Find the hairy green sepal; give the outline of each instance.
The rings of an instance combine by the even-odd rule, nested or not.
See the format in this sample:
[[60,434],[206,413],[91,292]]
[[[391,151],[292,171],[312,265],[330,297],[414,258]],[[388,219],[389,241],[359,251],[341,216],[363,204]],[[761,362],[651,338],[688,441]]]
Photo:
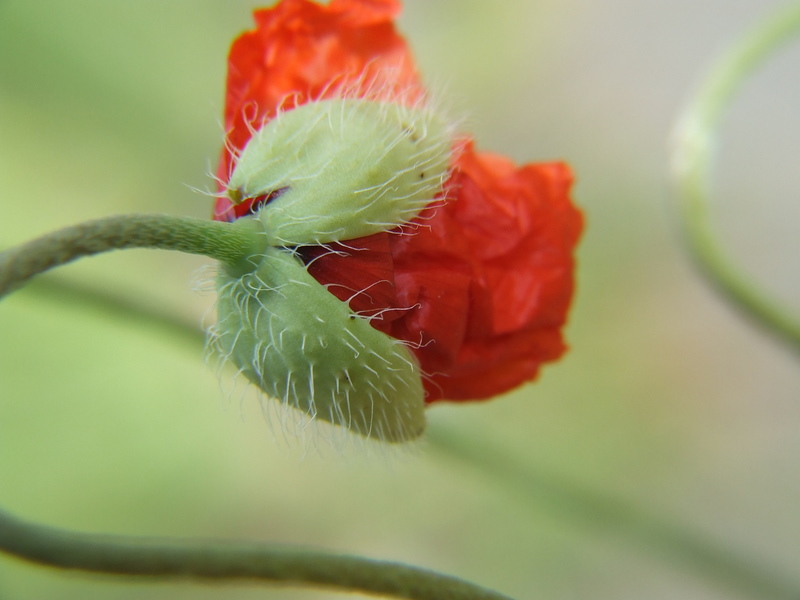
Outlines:
[[274,245],[290,246],[327,243],[357,238],[388,230],[409,222],[439,194],[450,163],[452,140],[451,128],[434,111],[360,99],[338,99],[310,103],[280,114],[255,133],[240,157],[228,184],[230,198],[236,203],[255,198],[271,198],[258,215]]
[[220,355],[234,363],[246,377],[268,395],[315,418],[321,419],[368,437],[394,442],[402,442],[418,437],[425,428],[424,394],[417,362],[405,345],[373,328],[367,319],[358,316],[314,279],[299,260],[286,249],[267,248],[256,271],[237,277],[223,272],[219,277],[218,320],[213,341]]

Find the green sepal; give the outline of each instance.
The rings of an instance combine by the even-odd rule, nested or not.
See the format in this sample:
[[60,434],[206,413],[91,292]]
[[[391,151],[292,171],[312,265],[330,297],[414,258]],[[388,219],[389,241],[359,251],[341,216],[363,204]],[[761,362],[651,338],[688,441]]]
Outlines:
[[425,429],[424,392],[417,362],[406,346],[372,327],[367,319],[358,316],[309,275],[304,265],[288,250],[267,247],[257,270],[239,277],[223,271],[218,280],[218,322],[212,334],[213,345],[223,358],[229,360],[252,382],[268,395],[289,406],[367,437],[393,442],[402,442],[418,437]]
[[280,114],[255,133],[240,157],[228,184],[230,198],[236,203],[255,198],[269,199],[258,215],[272,239],[271,245],[292,246],[349,240],[392,229],[413,220],[441,191],[451,162],[452,132],[450,126],[433,110],[358,99],[336,99],[309,103]]

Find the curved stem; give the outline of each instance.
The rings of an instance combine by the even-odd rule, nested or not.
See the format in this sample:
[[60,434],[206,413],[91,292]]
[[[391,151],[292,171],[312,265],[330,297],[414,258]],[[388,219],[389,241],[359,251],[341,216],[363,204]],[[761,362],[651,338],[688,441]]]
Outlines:
[[506,596],[481,588],[456,578],[405,565],[315,551],[303,551],[252,544],[215,542],[177,543],[173,541],[130,537],[116,537],[67,531],[26,522],[0,510],[0,550],[43,565],[98,573],[159,578],[182,577],[204,580],[258,580],[284,584],[303,584],[343,591],[352,591],[412,600],[511,600]]
[[167,215],[134,215],[116,216],[84,223],[51,233],[0,254],[0,298],[38,274],[81,257],[117,249],[136,248],[152,248],[172,250],[208,256],[235,267],[249,256],[256,252],[260,238],[251,220],[241,219],[233,224],[188,217],[179,217]]
[[678,122],[673,158],[673,165],[682,207],[682,222],[692,256],[713,285],[729,300],[746,314],[796,350],[800,352],[800,321],[760,291],[728,258],[715,238],[709,221],[708,198],[710,194],[710,176],[714,143],[723,114],[748,75],[781,46],[800,33],[800,4],[794,3],[768,20],[759,27],[716,66]]

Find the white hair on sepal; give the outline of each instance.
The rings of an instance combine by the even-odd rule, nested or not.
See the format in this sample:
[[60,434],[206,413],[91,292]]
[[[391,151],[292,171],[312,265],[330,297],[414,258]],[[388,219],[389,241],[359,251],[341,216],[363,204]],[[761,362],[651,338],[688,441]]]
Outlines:
[[[434,111],[358,98],[319,101],[305,104],[278,115],[255,134],[243,151],[227,187],[236,191],[236,200],[267,196],[269,209],[257,213],[274,239],[283,245],[322,244],[361,237],[396,227],[412,220],[441,192],[452,162],[454,130]],[[279,189],[285,191],[271,199],[271,194]]]
[[[381,309],[367,309],[355,312],[358,317],[366,320],[371,323],[373,320],[378,321],[382,321],[385,314],[393,312],[401,312],[410,311],[421,307],[421,303],[417,303],[406,307],[389,307]],[[422,346],[417,346],[401,341],[401,342],[410,347],[424,347]]]
[[[248,420],[247,406],[255,402],[262,419],[266,423],[269,436],[278,450],[304,458],[312,453],[322,457],[333,451],[334,455],[343,458],[352,457],[354,453],[363,456],[378,456],[386,460],[395,460],[400,456],[412,456],[419,450],[420,438],[412,439],[402,444],[387,444],[379,441],[387,436],[384,422],[374,422],[371,415],[355,412],[349,407],[330,403],[326,418],[298,410],[285,400],[268,396],[245,379],[241,369],[235,368],[226,356],[226,360],[216,360],[217,374],[225,409],[238,405],[239,419]],[[350,432],[356,427],[363,431],[368,431],[368,435],[354,435]],[[403,415],[403,420],[408,420],[409,415]]]
[[203,196],[215,199],[222,199],[228,197],[227,182],[218,176],[212,166],[211,161],[207,158],[205,176],[213,180],[216,184],[215,189],[202,188],[186,183],[182,184],[188,189]]
[[[240,110],[242,121],[247,129],[251,137],[257,133],[264,125],[269,120],[264,117],[258,117],[259,111],[258,103],[254,100],[248,100],[242,104]],[[248,111],[251,111],[252,115],[248,115]],[[256,125],[256,121],[260,121]],[[240,151],[243,149],[239,149],[236,151]]]
[[416,103],[420,93],[419,88],[415,87],[404,89],[398,89],[396,82],[398,81],[403,70],[402,65],[395,67],[382,65],[376,70],[370,68],[379,61],[372,59],[364,65],[358,74],[348,73],[343,73],[336,76],[323,86],[319,92],[308,101],[316,102],[333,98],[345,99],[350,98],[371,100],[376,101],[412,104],[412,97]]
[[219,263],[214,262],[201,265],[195,270],[191,278],[192,283],[191,287],[192,291],[201,295],[206,295],[212,293],[216,293],[217,289],[217,278],[221,268]]
[[233,403],[235,398],[239,399],[240,416],[243,412],[243,404],[245,395],[250,392],[251,386],[243,385],[242,369],[236,367],[230,359],[230,356],[224,353],[219,345],[220,330],[217,324],[209,326],[206,330],[206,341],[204,349],[205,362],[212,370],[216,376],[221,394],[221,398],[225,400],[225,406],[230,407]]
[[355,290],[354,289],[339,283],[329,283],[324,286],[328,291],[332,287],[339,287],[349,291],[353,292],[351,296],[343,301],[348,304],[357,297],[363,295],[372,301],[373,299],[368,292],[369,289],[383,283],[393,283],[387,279],[381,279],[375,281],[363,289]]
[[[446,119],[429,96],[419,94],[418,89],[399,90],[381,75],[368,82],[343,78],[322,91],[317,101],[281,111],[256,128],[255,118],[247,120],[255,145],[269,141],[287,125],[274,149],[252,161],[250,170],[240,174],[240,167],[247,162],[251,143],[230,161],[235,167],[226,191],[234,201],[264,197],[257,214],[273,245],[254,260],[254,271],[240,277],[220,275],[219,321],[209,332],[209,343],[222,363],[230,362],[261,391],[260,406],[286,438],[335,442],[338,447],[371,444],[368,439],[408,442],[418,437],[424,424],[424,393],[419,365],[409,349],[426,345],[392,339],[369,325],[393,311],[412,310],[419,305],[353,312],[307,273],[307,265],[300,264],[299,246],[318,245],[340,256],[364,250],[347,242],[380,231],[409,235],[421,228],[449,198],[450,188],[445,186],[457,157],[456,121]],[[377,164],[379,177],[347,178],[361,167]],[[308,142],[321,136],[320,156],[306,163],[306,156],[315,146]],[[354,290],[348,302],[381,282],[377,281],[361,290]],[[271,196],[277,189],[286,189],[286,194]]]
[[424,395],[416,361],[404,345],[372,328],[367,320],[354,313],[307,273],[305,266],[287,250],[274,248],[266,251],[261,265],[256,271],[235,278],[223,272],[219,275],[218,321],[209,331],[209,348],[222,363],[231,362],[239,372],[280,405],[293,414],[282,416],[284,430],[307,431],[317,420],[327,421],[341,429],[390,442],[406,442],[418,437],[424,427]]

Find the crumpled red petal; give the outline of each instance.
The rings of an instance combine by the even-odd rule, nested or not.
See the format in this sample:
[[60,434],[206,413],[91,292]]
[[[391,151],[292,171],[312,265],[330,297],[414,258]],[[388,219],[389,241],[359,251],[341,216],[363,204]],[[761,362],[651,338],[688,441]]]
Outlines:
[[[574,249],[583,226],[582,214],[570,203],[571,171],[562,163],[529,164],[519,167],[506,157],[477,152],[468,140],[455,162],[443,196],[426,209],[412,226],[327,246],[298,248],[312,275],[353,310],[370,319],[374,327],[411,345],[425,376],[426,400],[468,400],[493,397],[535,377],[542,363],[558,359],[566,349],[561,332],[574,291]],[[392,21],[401,7],[397,0],[333,0],[327,7],[304,0],[283,0],[276,7],[255,12],[257,28],[238,37],[230,51],[225,116],[228,142],[217,174],[226,181],[236,157],[256,128],[279,112],[313,100],[345,95],[415,103],[425,95],[405,41],[396,33]],[[224,197],[215,204],[215,219],[232,220],[249,213],[247,202],[235,207]]]
[[[424,212],[414,233],[388,234],[391,245],[391,266],[385,253],[375,258],[394,273],[395,310],[373,323],[375,327],[416,347],[415,352],[426,375],[427,400],[447,399],[454,400],[489,398],[535,377],[541,364],[558,358],[566,349],[561,332],[573,292],[573,250],[582,229],[582,217],[567,196],[573,176],[564,163],[531,164],[518,168],[506,158],[486,153],[477,153],[470,143],[460,156],[448,184],[448,199]],[[319,270],[313,276],[326,285],[355,266],[349,260],[366,261],[367,255],[357,252],[347,255],[327,254],[314,263]],[[359,302],[350,302],[355,309],[364,309]]]
[[[256,29],[246,32],[234,41],[229,53],[225,108],[226,144],[229,150],[224,153],[216,175],[222,181],[228,181],[237,152],[243,149],[253,132],[279,112],[315,100],[346,96],[387,100],[400,98],[409,103],[419,100],[425,93],[409,50],[403,38],[394,30],[393,19],[401,9],[399,0],[334,0],[326,6],[305,0],[284,0],[272,8],[254,11]],[[250,213],[250,202],[235,205],[224,197],[215,206],[215,218],[230,221]]]

